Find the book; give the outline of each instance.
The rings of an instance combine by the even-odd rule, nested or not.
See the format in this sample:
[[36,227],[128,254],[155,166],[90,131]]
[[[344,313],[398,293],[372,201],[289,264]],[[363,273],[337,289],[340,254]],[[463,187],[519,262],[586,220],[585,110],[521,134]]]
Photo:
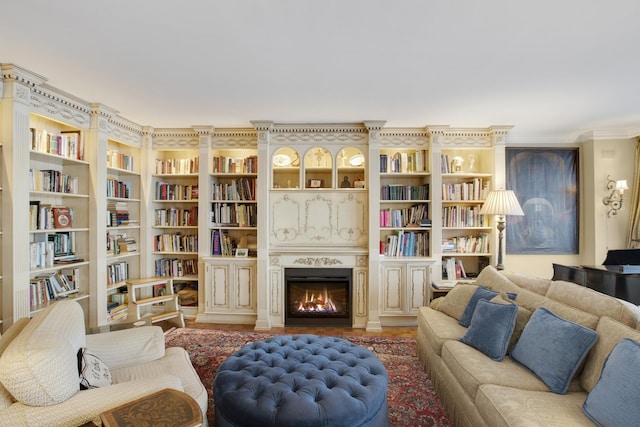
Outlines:
[[65,206],[55,206],[51,208],[53,216],[53,220],[54,228],[58,229],[65,228],[72,228],[72,213],[70,208]]

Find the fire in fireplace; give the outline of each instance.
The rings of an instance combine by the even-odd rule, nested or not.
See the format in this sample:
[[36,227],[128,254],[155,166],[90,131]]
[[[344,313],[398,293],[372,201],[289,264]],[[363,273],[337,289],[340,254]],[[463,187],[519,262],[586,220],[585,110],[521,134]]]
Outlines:
[[285,292],[286,302],[285,325],[351,326],[351,305],[352,273],[351,269],[341,268],[285,268]]

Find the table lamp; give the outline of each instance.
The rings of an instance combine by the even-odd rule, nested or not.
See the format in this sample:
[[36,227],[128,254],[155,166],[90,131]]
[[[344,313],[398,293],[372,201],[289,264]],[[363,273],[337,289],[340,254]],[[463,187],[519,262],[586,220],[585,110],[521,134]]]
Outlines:
[[498,270],[504,270],[503,259],[503,244],[504,232],[506,225],[505,216],[509,215],[518,216],[524,216],[524,213],[519,203],[515,194],[512,190],[499,189],[491,191],[487,197],[480,211],[480,214],[489,215],[497,215],[497,228],[499,232],[499,239],[498,258],[496,268]]

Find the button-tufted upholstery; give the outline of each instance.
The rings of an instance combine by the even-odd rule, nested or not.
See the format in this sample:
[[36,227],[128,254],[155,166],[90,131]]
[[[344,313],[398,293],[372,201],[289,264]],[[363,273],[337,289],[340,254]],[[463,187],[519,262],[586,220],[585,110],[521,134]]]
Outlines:
[[329,426],[334,427],[389,426],[387,402],[388,377],[384,366],[371,351],[341,338],[310,335],[283,335],[248,344],[224,361],[218,369],[214,385],[214,393],[216,416],[216,426]]

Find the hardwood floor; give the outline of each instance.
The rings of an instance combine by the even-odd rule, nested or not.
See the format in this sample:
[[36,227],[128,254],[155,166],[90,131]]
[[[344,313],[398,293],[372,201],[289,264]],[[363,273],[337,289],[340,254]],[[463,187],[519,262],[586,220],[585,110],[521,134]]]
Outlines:
[[[370,336],[393,337],[401,337],[416,338],[417,327],[384,327],[381,332],[368,332],[363,329],[358,329],[347,327],[319,327],[315,326],[307,327],[298,326],[296,327],[272,328],[269,332],[273,333],[292,334],[300,334],[304,333],[308,334],[341,336]],[[254,325],[217,324],[207,323],[198,323],[188,318],[185,322],[187,327],[193,328],[244,331],[254,331]]]

